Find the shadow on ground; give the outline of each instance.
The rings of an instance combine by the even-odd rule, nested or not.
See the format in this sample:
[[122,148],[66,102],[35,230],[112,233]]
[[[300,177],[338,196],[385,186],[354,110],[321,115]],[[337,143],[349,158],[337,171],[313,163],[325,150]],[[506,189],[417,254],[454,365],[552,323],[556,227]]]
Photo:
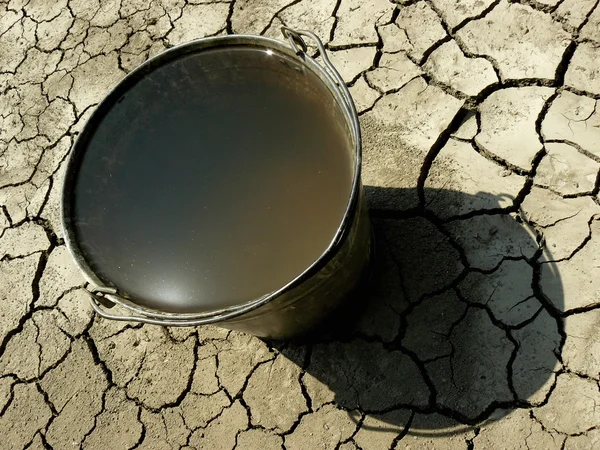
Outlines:
[[[392,429],[418,435],[435,435],[460,432],[486,421],[496,409],[495,419],[515,408],[543,404],[553,385],[562,343],[562,325],[554,306],[545,299],[538,286],[540,261],[544,259],[534,232],[521,221],[518,214],[476,214],[443,222],[425,208],[406,213],[376,210],[371,213],[376,243],[376,255],[370,280],[352,303],[326,321],[321,329],[300,341],[275,345],[289,358],[305,370],[302,380],[314,410],[330,402],[352,411],[357,409],[356,420],[365,421],[365,414],[378,420],[377,430]],[[434,197],[438,205],[454,205],[477,201],[477,197],[485,196],[488,200],[491,194],[479,193],[475,196],[447,190],[426,191],[425,199]],[[367,198],[391,196],[415,195],[414,190],[366,187]],[[557,278],[553,286],[562,286]]]

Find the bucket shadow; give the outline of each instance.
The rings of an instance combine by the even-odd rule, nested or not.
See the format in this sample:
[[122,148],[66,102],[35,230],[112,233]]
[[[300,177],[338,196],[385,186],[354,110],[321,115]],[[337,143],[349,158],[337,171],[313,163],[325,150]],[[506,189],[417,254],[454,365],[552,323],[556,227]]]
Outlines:
[[[370,278],[348,305],[327,319],[318,330],[298,341],[277,344],[292,361],[304,368],[303,383],[312,401],[313,411],[330,401],[347,410],[357,409],[377,419],[374,426],[365,420],[361,428],[429,436],[458,433],[491,420],[496,420],[516,408],[533,406],[544,401],[554,382],[562,343],[560,331],[562,326],[553,306],[543,296],[538,286],[539,264],[548,254],[542,254],[534,232],[521,221],[518,214],[489,214],[445,222],[429,210],[415,210],[407,213],[373,210],[371,214],[376,245]],[[438,205],[474,202],[475,196],[447,190],[426,191],[426,198],[433,195]],[[367,198],[414,195],[414,190],[366,187]],[[560,290],[560,279],[556,273],[553,287]],[[479,193],[489,200],[491,194]],[[554,296],[562,299],[562,291]]]

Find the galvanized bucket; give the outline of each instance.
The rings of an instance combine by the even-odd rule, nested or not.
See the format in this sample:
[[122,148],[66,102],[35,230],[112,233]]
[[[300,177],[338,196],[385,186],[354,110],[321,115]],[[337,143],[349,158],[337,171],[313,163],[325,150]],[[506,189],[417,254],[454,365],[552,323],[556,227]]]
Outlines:
[[[343,80],[329,60],[322,42],[311,32],[294,30],[284,27],[282,31],[289,44],[265,37],[238,35],[200,39],[170,49],[149,60],[127,75],[102,102],[93,113],[76,142],[68,162],[62,195],[62,220],[66,243],[76,263],[89,283],[87,287],[94,310],[104,318],[122,321],[131,321],[168,326],[195,326],[209,323],[267,338],[284,339],[304,333],[345,302],[356,289],[364,275],[369,264],[371,248],[371,230],[361,186],[361,137],[358,119],[352,98]],[[260,48],[295,64],[296,70],[314,78],[332,107],[341,127],[346,130],[349,144],[347,150],[352,169],[350,193],[344,204],[345,212],[329,242],[320,255],[292,279],[275,289],[256,298],[248,298],[222,308],[194,310],[193,305],[181,313],[149,304],[108,277],[98,264],[92,264],[85,249],[87,244],[78,229],[80,225],[74,205],[82,188],[79,184],[88,146],[98,126],[106,120],[128,120],[124,118],[110,118],[111,107],[122,100],[130,87],[157,67],[179,58],[230,46]],[[307,53],[307,46],[303,38],[310,38],[318,48],[323,66]],[[110,183],[110,172],[97,177],[104,183]],[[119,313],[110,311],[117,304]],[[151,103],[140,108],[151,107]]]

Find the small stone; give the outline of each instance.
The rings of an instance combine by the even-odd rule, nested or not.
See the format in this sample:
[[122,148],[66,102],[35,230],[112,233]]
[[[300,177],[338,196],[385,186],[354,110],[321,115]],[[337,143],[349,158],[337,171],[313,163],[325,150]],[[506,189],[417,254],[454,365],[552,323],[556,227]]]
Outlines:
[[565,366],[574,372],[585,375],[591,378],[598,378],[600,375],[600,310],[596,309],[588,312],[571,315],[564,319],[565,326],[566,340],[562,352],[562,356]]
[[346,83],[348,83],[355,79],[358,75],[371,67],[376,53],[376,47],[359,47],[345,50],[332,51],[328,53],[329,58]]
[[337,14],[338,19],[333,41],[330,43],[333,45],[372,44],[378,44],[378,36],[376,30],[377,25],[388,23],[391,19],[394,8],[393,4],[387,0],[375,0],[368,2],[364,2],[360,0],[342,0],[338,9]]
[[218,450],[231,450],[235,446],[237,434],[239,430],[245,430],[248,426],[248,417],[246,411],[238,399],[229,407],[224,409],[221,415],[214,420],[204,429],[199,429],[192,434],[189,440],[189,444],[192,448]]
[[3,438],[4,445],[7,450],[13,450],[22,449],[26,445],[33,440],[34,436],[38,430],[44,429],[52,416],[52,412],[49,407],[45,402],[43,395],[37,389],[35,383],[28,384],[18,384],[13,387],[14,395],[12,400],[7,408],[0,417],[0,434]]
[[481,130],[475,139],[478,144],[489,152],[526,171],[531,170],[533,160],[543,147],[535,128],[536,121],[546,101],[553,94],[553,89],[543,87],[504,88],[493,93],[480,105],[481,119]]
[[362,423],[360,428],[352,439],[363,449],[382,450],[386,450],[390,448],[395,438],[404,431],[409,421],[412,412],[408,410],[399,410],[381,414],[367,415]]
[[507,176],[503,173],[503,168],[475,151],[470,143],[450,139],[435,159],[425,182],[425,197],[427,208],[431,210],[439,217],[445,219],[462,215],[475,211],[487,211],[510,207],[524,186],[526,181],[525,177],[513,173]]
[[292,434],[285,436],[284,441],[285,448],[289,450],[322,449],[333,449],[341,442],[349,438],[357,427],[357,420],[350,413],[338,409],[333,405],[327,405],[316,412],[303,416],[298,426]]
[[374,86],[382,92],[385,93],[402,88],[410,81],[423,73],[421,69],[415,64],[402,52],[392,54],[384,53],[378,65],[374,70],[367,72],[366,76],[370,84]]
[[241,432],[238,436],[237,441],[237,447],[240,449],[249,449],[272,450],[282,450],[283,438],[271,431],[256,428]]
[[554,380],[554,374],[560,367],[557,357],[561,342],[561,337],[556,320],[543,310],[533,321],[522,328],[510,332],[519,345],[516,357],[512,364],[512,377],[513,385],[519,399],[537,405],[545,401],[552,387]]
[[486,312],[481,309],[469,308],[465,317],[454,328],[450,337],[455,352],[451,357],[442,358],[426,364],[427,372],[437,391],[437,400],[438,404],[451,409],[473,420],[494,402],[511,401],[513,397],[510,391],[505,369],[513,351],[513,344],[507,339],[505,332],[494,326]]
[[365,80],[364,77],[360,77],[353,86],[349,89],[352,97],[355,103],[358,114],[362,113],[366,110],[372,107],[377,100],[381,95],[374,89],[369,86]]
[[590,227],[591,231],[591,238],[584,247],[567,260],[542,264],[540,286],[544,294],[559,311],[566,312],[579,308],[590,307],[598,305],[600,301],[600,277],[598,277],[598,268],[600,264],[600,220],[593,220]]
[[572,58],[565,76],[565,84],[578,90],[592,93],[594,95],[600,95],[600,67],[594,63],[600,60],[600,44],[589,42],[583,42],[578,45]]
[[553,21],[551,16],[524,5],[502,1],[489,13],[480,19],[471,21],[457,32],[457,36],[471,53],[478,55],[486,55],[492,57],[497,63],[502,79],[540,78],[554,80],[556,70],[569,43],[571,36],[563,30],[559,23]]
[[517,326],[529,319],[542,307],[539,301],[535,298],[531,287],[533,280],[533,268],[526,262],[522,260],[504,260],[498,268],[490,274],[486,274],[479,272],[471,272],[459,283],[458,287],[463,296],[469,301],[488,306],[495,318],[508,326]]
[[583,379],[571,374],[566,373],[559,376],[554,390],[547,403],[534,411],[534,415],[546,429],[554,430],[560,433],[571,434],[582,433],[593,427],[597,427],[600,422],[600,410],[596,407],[600,401],[600,393],[597,383],[591,380]]
[[[434,51],[428,58],[423,69],[437,80],[466,95],[471,96],[477,96],[486,88],[498,82],[498,79],[490,62],[482,58],[469,58],[464,55],[454,40],[443,44]],[[475,123],[475,131],[477,126]]]
[[252,423],[282,433],[289,431],[300,415],[308,410],[299,381],[301,370],[297,365],[280,355],[273,361],[268,361],[260,365],[251,376],[243,395],[244,400],[250,409]]
[[547,143],[545,146],[547,154],[541,162],[536,172],[535,183],[540,186],[549,188],[554,191],[562,195],[583,194],[593,192],[600,167],[599,163],[583,155],[575,148],[569,144],[561,143]]
[[493,269],[499,265],[503,258],[511,257],[515,258],[519,257],[532,258],[539,247],[535,233],[532,228],[527,225],[517,221],[515,215],[501,214],[479,215],[468,219],[452,221],[445,226],[454,239],[462,248],[467,258],[470,267],[488,271]]
[[83,449],[113,448],[132,448],[138,441],[142,434],[142,425],[138,420],[139,407],[134,403],[127,399],[124,392],[116,388],[112,388],[105,395],[105,404],[103,412],[97,417],[94,429],[85,439],[82,446]]
[[541,425],[535,420],[530,418],[530,414],[528,410],[519,409],[515,411],[500,409],[491,415],[489,422],[483,427],[478,435],[473,440],[474,450],[483,450],[493,448],[501,443],[503,449],[512,450],[532,449],[537,448],[549,450],[561,450],[566,436],[543,429]]
[[67,291],[75,287],[81,286],[86,282],[79,269],[75,264],[71,255],[66,246],[59,246],[52,251],[49,257],[40,282],[40,296],[35,305],[44,306],[54,306],[62,295]]
[[[167,36],[170,45],[176,45],[196,39],[215,34],[226,27],[229,10],[229,3],[216,3],[212,4],[188,5],[184,8],[181,16],[173,22],[173,28]],[[238,19],[237,18],[234,11],[234,20]],[[147,42],[151,44],[149,37]]]
[[50,246],[50,242],[43,227],[32,222],[27,222],[19,226],[6,229],[0,238],[0,258],[8,257],[10,259],[28,256],[34,253],[47,250]]
[[450,28],[455,28],[468,19],[479,15],[493,3],[493,0],[433,0],[432,2],[436,9],[440,11],[441,15]]

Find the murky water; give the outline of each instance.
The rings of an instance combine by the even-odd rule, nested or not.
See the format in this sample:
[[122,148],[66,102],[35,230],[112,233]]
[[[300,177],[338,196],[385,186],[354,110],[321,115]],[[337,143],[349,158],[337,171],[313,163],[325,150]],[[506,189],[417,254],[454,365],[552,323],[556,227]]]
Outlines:
[[170,312],[194,312],[235,305],[269,293],[292,280],[324,252],[339,226],[350,195],[353,170],[351,145],[345,125],[332,97],[313,74],[301,68],[294,59],[255,48],[232,47],[185,56],[160,67],[135,84],[113,106],[92,137],[81,165],[72,201],[77,237],[90,265],[100,277],[136,299],[139,304]]

